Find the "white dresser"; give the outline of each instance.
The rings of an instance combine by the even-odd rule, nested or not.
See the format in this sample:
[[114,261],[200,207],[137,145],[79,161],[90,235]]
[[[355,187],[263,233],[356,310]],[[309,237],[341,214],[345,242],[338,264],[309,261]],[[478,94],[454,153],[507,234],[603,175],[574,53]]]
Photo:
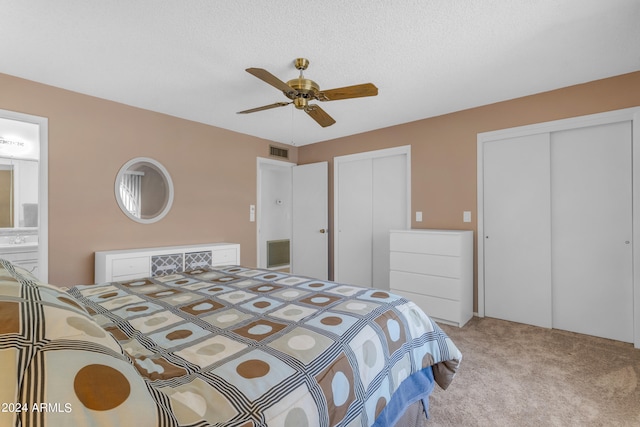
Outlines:
[[126,280],[170,274],[207,266],[238,265],[240,261],[240,245],[235,243],[213,243],[207,244],[161,247],[122,250],[104,251],[95,252],[95,283]]
[[390,232],[390,291],[413,301],[435,320],[462,327],[473,315],[473,231],[449,230],[413,229],[415,230],[394,230]]

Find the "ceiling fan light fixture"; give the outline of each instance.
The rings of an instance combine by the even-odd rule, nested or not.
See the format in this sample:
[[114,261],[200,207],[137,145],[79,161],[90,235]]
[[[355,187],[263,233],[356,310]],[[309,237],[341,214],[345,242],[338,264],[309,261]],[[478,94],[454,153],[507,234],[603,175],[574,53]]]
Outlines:
[[298,109],[305,109],[305,107],[307,107],[308,102],[306,98],[302,97],[298,97],[293,100],[294,106]]

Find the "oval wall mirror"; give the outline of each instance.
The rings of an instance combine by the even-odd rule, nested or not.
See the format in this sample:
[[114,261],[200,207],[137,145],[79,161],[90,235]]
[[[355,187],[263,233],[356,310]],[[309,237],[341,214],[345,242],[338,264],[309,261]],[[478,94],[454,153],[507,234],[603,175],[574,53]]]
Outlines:
[[142,223],[155,223],[164,217],[170,209],[173,201],[174,192],[172,180],[166,168],[154,159],[143,157],[139,157],[130,160],[122,166],[116,177],[115,184],[115,196],[119,206],[126,215],[133,220]]

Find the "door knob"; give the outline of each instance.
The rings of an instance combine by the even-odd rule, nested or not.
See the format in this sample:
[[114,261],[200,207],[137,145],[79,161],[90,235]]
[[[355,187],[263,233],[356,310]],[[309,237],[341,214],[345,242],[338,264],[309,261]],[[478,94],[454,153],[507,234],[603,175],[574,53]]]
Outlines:
[[325,233],[328,231],[325,229],[320,229],[320,233],[324,234]]

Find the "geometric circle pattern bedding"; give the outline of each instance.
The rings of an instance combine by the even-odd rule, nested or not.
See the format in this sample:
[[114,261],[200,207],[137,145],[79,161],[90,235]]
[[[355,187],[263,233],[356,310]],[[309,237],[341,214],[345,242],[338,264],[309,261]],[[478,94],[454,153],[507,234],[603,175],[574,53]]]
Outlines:
[[55,287],[40,283],[25,271],[18,271],[7,261],[0,259],[0,364],[2,371],[0,378],[0,426],[68,426],[95,425],[124,426],[136,419],[136,426],[158,426],[157,404],[146,382],[141,378],[116,340],[92,319],[74,298]]
[[[381,413],[390,420],[413,401],[426,398],[432,386],[421,372],[434,366],[435,380],[445,389],[452,380],[461,359],[460,352],[443,331],[414,304],[390,293],[262,270],[239,267],[203,268],[171,275],[129,281],[77,286],[67,292],[39,282],[32,276],[0,258],[0,363],[3,367],[0,399],[4,402],[25,402],[29,410],[0,413],[0,425],[59,426],[94,425],[129,425],[134,419],[137,426],[219,425],[232,427],[282,426],[289,427],[346,425],[351,427],[372,425]],[[402,392],[400,407],[394,394]]]

